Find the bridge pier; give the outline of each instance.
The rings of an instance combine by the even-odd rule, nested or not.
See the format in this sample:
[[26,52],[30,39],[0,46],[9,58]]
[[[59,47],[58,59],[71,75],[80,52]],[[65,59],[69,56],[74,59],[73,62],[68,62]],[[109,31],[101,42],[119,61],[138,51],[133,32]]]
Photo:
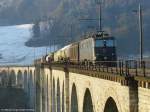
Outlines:
[[138,107],[138,101],[139,103],[138,98],[138,80],[137,82],[134,78],[130,78],[129,81],[129,101],[130,105],[129,109],[130,107],[130,112],[139,112]]
[[69,81],[70,83],[69,78],[69,73],[68,68],[64,68],[65,76],[65,84],[66,98],[66,112],[71,112],[70,107],[70,98],[69,100],[70,96],[69,98],[70,95],[69,90],[70,86],[69,88]]
[[41,71],[41,67],[40,66],[36,66],[35,70],[36,72],[36,109],[35,107],[36,112],[42,112],[42,93],[41,95],[42,87],[42,83],[41,78],[42,80],[41,76],[42,78]]
[[138,104],[138,108],[139,112],[149,112],[150,110],[150,79],[145,77],[137,77],[139,76],[135,77],[135,80],[139,81],[138,82],[138,100],[139,98]]

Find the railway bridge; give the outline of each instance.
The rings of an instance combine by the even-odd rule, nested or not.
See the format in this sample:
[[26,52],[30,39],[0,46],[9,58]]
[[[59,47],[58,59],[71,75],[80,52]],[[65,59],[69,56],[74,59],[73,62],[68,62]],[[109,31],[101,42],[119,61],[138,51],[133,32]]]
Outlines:
[[18,67],[20,66],[0,67],[1,77],[1,86],[10,85],[14,87],[20,87],[26,91],[29,95],[31,100],[30,102],[32,106],[36,112],[150,112],[150,77],[149,79],[150,73],[148,67],[147,69],[145,63],[141,64],[138,68],[138,63],[134,61],[134,67],[132,66],[133,62],[132,63],[126,62],[125,63],[119,62],[118,66],[114,67],[110,67],[99,65],[92,65],[86,66],[82,64],[75,64],[75,65],[67,63],[39,63],[32,66],[26,66]]

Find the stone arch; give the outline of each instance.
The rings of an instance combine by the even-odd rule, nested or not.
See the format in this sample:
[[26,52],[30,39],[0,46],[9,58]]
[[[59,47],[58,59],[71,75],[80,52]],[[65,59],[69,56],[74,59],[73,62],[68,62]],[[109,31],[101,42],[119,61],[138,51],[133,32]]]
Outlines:
[[116,103],[112,97],[109,97],[106,102],[104,110],[104,112],[119,112],[117,107]]
[[55,92],[55,79],[53,77],[53,85],[52,89],[53,87],[52,98],[52,112],[56,112],[56,105]]
[[57,112],[61,112],[60,105],[60,83],[58,78],[57,83]]
[[76,87],[74,83],[72,87],[71,98],[71,112],[78,112],[78,101]]
[[16,85],[16,75],[14,70],[13,69],[10,73],[9,78],[8,86],[15,87]]
[[28,75],[27,77],[28,73],[26,69],[24,72],[24,89],[27,90],[28,86]]
[[108,98],[112,98],[115,103],[118,110],[118,112],[122,112],[121,104],[122,105],[121,103],[123,102],[119,102],[119,100],[117,92],[116,93],[115,88],[111,87],[107,89],[106,89],[105,93],[104,91],[105,98],[103,102],[103,105],[104,103],[105,105],[104,104],[102,108],[103,112],[105,109],[106,104],[108,100],[110,99]]
[[19,70],[17,74],[17,86],[21,88],[23,87],[23,81],[24,83],[23,79],[23,75],[21,71]]
[[6,87],[8,84],[8,78],[7,71],[3,70],[1,73],[1,86]]
[[84,96],[83,105],[83,112],[94,112],[93,107],[92,99],[91,94],[89,89],[86,89]]
[[63,80],[62,92],[62,112],[65,112],[64,108],[65,110],[65,107],[64,102],[65,104],[64,97],[64,82]]

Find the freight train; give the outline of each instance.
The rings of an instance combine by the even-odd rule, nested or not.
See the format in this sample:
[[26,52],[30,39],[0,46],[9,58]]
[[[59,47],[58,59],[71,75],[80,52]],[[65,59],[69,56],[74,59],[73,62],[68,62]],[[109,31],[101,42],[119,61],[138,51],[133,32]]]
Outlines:
[[93,63],[105,61],[115,61],[117,60],[116,49],[116,41],[115,37],[110,36],[105,32],[99,32],[91,35],[87,35],[81,40],[77,42],[72,43],[62,48],[55,52],[51,53],[44,58],[46,58],[46,62],[52,62],[50,61],[59,62],[67,62],[65,61],[72,63],[86,63],[88,62]]

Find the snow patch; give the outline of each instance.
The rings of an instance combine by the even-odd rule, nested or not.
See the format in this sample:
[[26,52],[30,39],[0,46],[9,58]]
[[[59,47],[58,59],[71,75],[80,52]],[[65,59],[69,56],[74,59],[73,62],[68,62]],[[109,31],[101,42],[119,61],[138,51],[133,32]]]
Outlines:
[[22,25],[17,25],[16,28],[23,29],[31,29],[33,26],[33,24],[24,24]]

